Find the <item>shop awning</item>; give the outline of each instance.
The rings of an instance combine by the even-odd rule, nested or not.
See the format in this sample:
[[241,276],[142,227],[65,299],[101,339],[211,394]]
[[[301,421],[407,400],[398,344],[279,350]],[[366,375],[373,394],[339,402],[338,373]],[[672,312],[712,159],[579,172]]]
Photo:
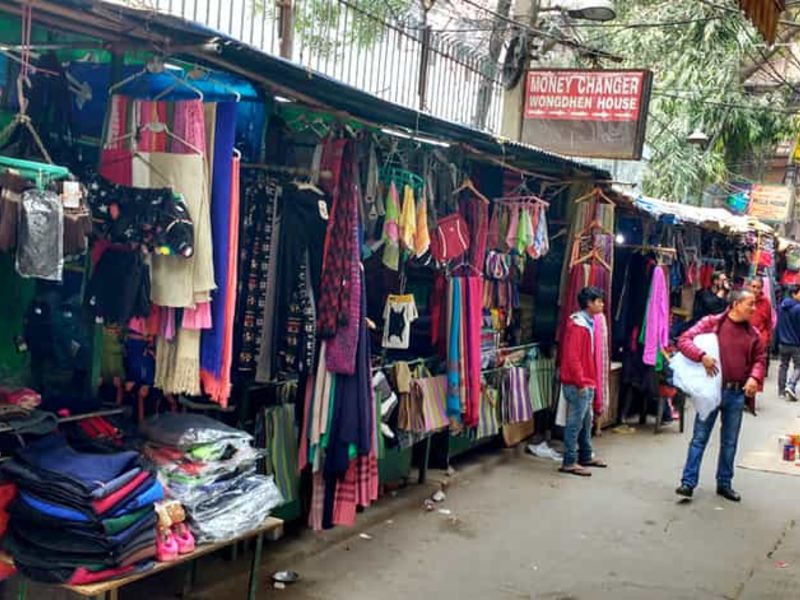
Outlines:
[[[497,162],[563,178],[564,174],[592,179],[610,180],[608,172],[534,147],[504,140],[483,132],[392,103],[281,58],[267,54],[221,33],[195,23],[153,11],[128,8],[98,0],[38,0],[33,6],[33,20],[52,29],[87,35],[114,44],[122,45],[134,42],[137,49],[157,48],[220,69],[226,69],[266,86],[273,93],[294,98],[311,105],[379,126],[401,128],[414,134],[464,146]],[[0,11],[19,15],[26,0],[0,0]]]
[[735,215],[723,208],[712,208],[700,207],[641,196],[632,199],[632,206],[636,209],[649,215],[655,219],[668,224],[692,224],[707,229],[729,234],[739,234],[753,231],[771,235],[776,234],[773,228],[756,219],[741,215]]

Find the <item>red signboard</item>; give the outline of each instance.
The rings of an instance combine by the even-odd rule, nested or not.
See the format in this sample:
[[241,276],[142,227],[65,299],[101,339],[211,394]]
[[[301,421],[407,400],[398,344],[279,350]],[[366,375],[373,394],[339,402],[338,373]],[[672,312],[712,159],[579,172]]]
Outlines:
[[580,70],[568,69],[530,70],[527,75],[524,109],[523,141],[553,151],[569,155],[601,158],[640,159],[652,81],[652,74],[648,71]]
[[528,72],[525,118],[538,118],[572,120],[611,121],[638,121],[645,76],[645,72],[562,71],[545,70]]

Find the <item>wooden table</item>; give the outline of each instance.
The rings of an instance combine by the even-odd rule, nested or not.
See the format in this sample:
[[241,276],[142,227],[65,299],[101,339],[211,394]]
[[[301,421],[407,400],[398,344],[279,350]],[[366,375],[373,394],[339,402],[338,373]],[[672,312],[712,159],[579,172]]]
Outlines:
[[[284,522],[280,519],[268,517],[262,525],[246,533],[226,541],[201,545],[194,552],[180,556],[174,561],[155,564],[152,569],[126,577],[88,585],[63,585],[59,587],[81,597],[99,600],[117,600],[120,589],[130,584],[183,564],[189,567],[184,585],[184,596],[188,593],[196,578],[196,562],[199,558],[255,537],[256,544],[251,562],[247,600],[255,600],[258,588],[258,572],[261,560],[264,537],[271,541],[282,538]],[[25,589],[21,588],[20,598],[27,598],[27,582],[23,582]]]

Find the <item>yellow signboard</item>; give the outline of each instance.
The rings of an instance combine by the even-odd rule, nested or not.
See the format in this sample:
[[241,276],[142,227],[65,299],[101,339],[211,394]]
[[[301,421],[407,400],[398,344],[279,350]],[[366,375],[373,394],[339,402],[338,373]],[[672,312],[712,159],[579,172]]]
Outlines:
[[788,220],[791,200],[791,189],[787,186],[753,184],[750,194],[750,204],[749,215],[765,222],[776,223],[784,223]]

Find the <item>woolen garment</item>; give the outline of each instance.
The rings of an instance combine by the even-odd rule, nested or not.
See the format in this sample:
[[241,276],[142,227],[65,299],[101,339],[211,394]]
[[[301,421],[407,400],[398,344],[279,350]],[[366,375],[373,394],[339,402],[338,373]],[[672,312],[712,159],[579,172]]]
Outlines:
[[463,192],[459,199],[459,209],[469,228],[470,236],[470,244],[466,254],[469,264],[480,271],[483,270],[487,246],[489,222],[488,203],[478,196],[470,192]]
[[[737,339],[737,347],[740,342],[744,349],[743,356],[746,362],[745,380],[749,377],[754,378],[759,384],[763,383],[766,373],[766,350],[755,328],[748,324],[740,329],[727,330],[726,334],[734,334]],[[678,350],[692,361],[701,362],[705,353],[693,343],[693,339],[700,334],[709,333],[720,334],[722,324],[729,319],[729,314],[726,312],[719,315],[713,315],[706,317],[682,334],[678,340]],[[725,373],[726,353],[727,349],[720,337],[720,351],[724,378]],[[735,364],[738,359],[730,356],[727,361],[729,365]],[[743,373],[733,373],[732,371],[728,374],[739,376]],[[731,380],[730,382],[745,383],[741,380]]]
[[483,282],[482,276],[471,276],[463,278],[466,301],[466,311],[462,324],[464,328],[466,341],[465,348],[466,376],[467,380],[466,393],[466,409],[464,417],[464,424],[468,427],[477,426],[480,414],[481,372],[481,349],[480,340],[482,324],[482,308]]
[[323,338],[329,338],[334,336],[339,327],[347,325],[349,320],[350,298],[352,292],[351,269],[354,254],[353,247],[356,243],[353,235],[354,221],[358,216],[356,186],[354,167],[355,154],[353,142],[348,140],[338,140],[325,146],[333,146],[331,152],[341,152],[341,174],[338,187],[333,196],[333,203],[326,234],[318,305],[318,333]]
[[200,351],[201,331],[179,328],[176,337],[170,340],[162,336],[158,337],[156,343],[156,362],[155,385],[165,393],[186,394],[193,396],[199,396],[202,392],[200,384]]
[[464,357],[461,353],[460,338],[462,314],[461,292],[462,278],[451,278],[448,285],[447,298],[447,382],[447,391],[446,404],[448,416],[452,419],[461,420],[461,373],[460,364]]
[[[357,214],[353,218],[354,228],[352,234],[356,242],[352,246],[352,255],[350,265],[350,280],[352,284],[352,289],[350,294],[348,323],[340,327],[332,338],[325,341],[327,345],[326,364],[328,370],[337,374],[351,375],[355,372],[359,333],[362,323],[360,302],[362,283],[362,270],[359,253]],[[354,202],[352,210],[357,213],[357,206]]]
[[593,413],[599,415],[604,413],[610,402],[610,382],[609,378],[610,368],[610,342],[606,316],[602,313],[594,316],[594,322],[593,326],[594,334],[594,351],[596,368],[597,382],[593,399]]
[[658,355],[662,349],[666,348],[669,343],[669,291],[664,266],[654,268],[650,292],[650,298],[646,315],[646,323],[643,362],[647,365],[652,366],[656,364]]
[[278,263],[277,258],[280,241],[281,225],[280,215],[276,214],[273,220],[271,238],[268,245],[268,252],[270,259],[266,275],[266,287],[264,295],[264,304],[262,308],[262,322],[259,349],[257,355],[256,381],[260,383],[268,381],[272,378],[274,331],[275,317],[276,288],[278,269]]
[[125,248],[109,247],[102,255],[94,269],[86,291],[89,304],[95,315],[103,318],[107,323],[125,325],[133,318],[149,316],[151,310],[150,297],[151,282],[149,266],[145,262],[141,253],[137,250],[132,251]]
[[217,288],[214,277],[213,245],[207,184],[197,182],[206,182],[205,157],[198,154],[142,153],[150,165],[140,161],[133,162],[133,186],[151,188],[171,187],[184,197],[194,226],[195,242],[194,254],[188,258],[173,256],[153,256],[151,300],[161,306],[179,308],[194,307],[197,303],[209,301],[211,291]]

